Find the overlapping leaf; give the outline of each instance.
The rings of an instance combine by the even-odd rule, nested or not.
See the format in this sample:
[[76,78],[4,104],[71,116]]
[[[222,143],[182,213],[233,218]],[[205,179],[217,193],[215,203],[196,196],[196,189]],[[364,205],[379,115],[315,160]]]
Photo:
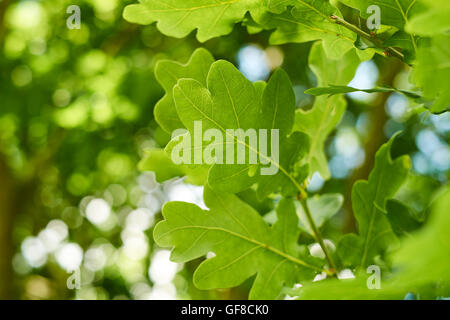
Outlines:
[[[295,194],[306,177],[304,169],[295,167],[298,162],[305,154],[309,146],[309,139],[305,134],[297,132],[287,137],[291,130],[294,116],[295,98],[288,76],[281,70],[276,71],[266,86],[261,83],[251,84],[230,62],[218,61],[212,65],[207,77],[207,88],[194,79],[181,79],[173,90],[178,115],[190,133],[174,138],[165,149],[171,154],[178,152],[174,148],[188,139],[193,140],[186,149],[193,164],[197,155],[200,159],[210,147],[220,147],[221,151],[214,150],[219,154],[213,154],[214,161],[208,175],[208,184],[217,190],[226,191],[235,193],[246,189],[255,183],[258,183],[258,195],[262,198],[271,193],[281,189],[285,195]],[[274,157],[269,148],[266,152],[250,145],[246,136],[247,130],[259,130],[266,129],[268,149],[271,143],[270,129],[279,129],[279,142],[274,137],[274,143],[279,143],[279,157]],[[220,136],[211,137],[210,142],[204,142],[200,147],[195,142],[195,123],[201,122],[202,130],[215,129]],[[242,147],[247,158],[239,164],[236,156]],[[233,149],[234,163],[227,162],[227,149]],[[256,155],[257,162],[249,161],[250,154]],[[272,168],[272,174],[264,174],[261,170]],[[232,135],[226,130],[239,130],[243,130]]]
[[414,80],[418,86],[422,88],[425,98],[435,101],[430,104],[429,108],[432,113],[439,113],[450,110],[450,83],[449,79],[450,67],[450,35],[441,35],[432,38],[429,46],[424,45],[419,48],[417,55],[417,63],[414,72]]
[[[313,219],[317,228],[321,227],[329,220],[338,213],[342,206],[344,200],[342,195],[333,193],[327,193],[329,194],[316,195],[307,199],[307,203]],[[314,233],[309,223],[306,215],[302,206],[297,207],[297,214],[299,218],[299,225],[301,229],[305,231],[314,236]]]
[[[296,0],[291,2],[283,1],[270,1],[266,10],[253,13],[255,19],[264,29],[275,29],[270,38],[271,43],[278,44],[293,42],[307,42],[317,40],[322,40],[324,48],[328,56],[336,59],[340,57],[352,48],[353,44],[356,39],[356,35],[352,32],[338,24],[335,23],[330,19],[331,15],[341,15],[338,9],[325,0]],[[292,10],[282,11],[287,4],[296,5]]]
[[406,179],[410,166],[409,158],[405,156],[392,160],[390,153],[391,147],[395,138],[393,138],[381,147],[376,155],[375,162],[375,166],[370,175],[368,181],[359,181],[353,186],[352,195],[352,201],[353,211],[358,224],[359,236],[352,234],[345,236],[339,244],[338,251],[346,264],[364,267],[371,263],[376,255],[381,253],[391,245],[396,242],[397,239],[386,215],[386,201],[394,196]]
[[418,38],[412,33],[409,34],[404,31],[405,25],[410,21],[408,20],[424,10],[424,6],[419,1],[413,0],[340,0],[345,4],[359,10],[361,17],[368,18],[373,12],[368,10],[368,8],[373,5],[380,7],[380,14],[381,24],[395,27],[399,30],[391,37],[384,42],[385,46],[401,47],[407,63],[411,62],[415,55],[417,48]]
[[450,194],[450,187],[445,187],[436,198],[430,218],[425,227],[404,240],[400,249],[393,254],[393,264],[398,274],[393,280],[394,285],[403,285],[413,287],[422,286],[440,281],[450,281],[449,271],[450,265]]
[[130,5],[125,8],[124,15],[125,19],[131,22],[142,24],[150,24],[157,21],[158,30],[167,35],[180,38],[186,36],[195,29],[197,29],[197,39],[202,42],[214,37],[216,37],[230,33],[235,23],[242,21],[247,11],[257,8],[260,4],[260,0],[140,0],[139,4]]
[[423,36],[431,36],[448,33],[450,30],[450,3],[446,0],[418,0],[426,9],[416,13],[408,22],[406,26],[406,31]]
[[186,182],[197,185],[203,185],[206,181],[208,170],[208,166],[199,166],[193,167],[180,164],[178,165],[172,162],[168,154],[162,149],[151,149],[146,152],[144,157],[139,164],[139,170],[144,171],[151,171],[155,173],[156,179],[159,183],[178,177],[186,177]]
[[[250,30],[257,32],[263,29],[276,29],[271,38],[272,44],[278,44],[290,42],[306,42],[316,40],[322,40],[327,54],[333,58],[338,58],[353,47],[356,37],[353,32],[333,22],[330,16],[335,15],[341,16],[340,11],[327,0],[291,0],[287,1],[251,0],[223,0],[219,1],[211,0],[160,0],[156,1],[148,0],[141,0],[140,3],[127,6],[124,12],[124,18],[131,22],[143,24],[150,24],[157,21],[157,25],[160,31],[167,35],[177,37],[186,37],[193,29],[198,29],[197,36],[198,40],[203,42],[209,39],[230,33],[235,23],[242,22],[248,26]],[[251,15],[250,21],[246,15],[248,11]]]
[[206,77],[210,67],[214,60],[211,54],[205,49],[200,48],[195,50],[188,62],[186,64],[182,64],[168,60],[162,60],[157,63],[155,69],[155,75],[158,81],[166,92],[163,98],[156,104],[154,112],[155,114],[155,118],[163,129],[170,133],[177,129],[183,128],[183,125],[177,114],[173,97],[173,88],[181,78],[191,78],[196,80],[203,84],[206,84]]
[[204,256],[209,252],[213,252],[215,256],[201,263],[194,274],[194,284],[201,289],[227,288],[239,285],[248,278],[256,274],[256,278],[250,293],[250,298],[257,299],[273,299],[278,296],[284,284],[290,286],[301,279],[311,277],[318,268],[306,258],[297,257],[296,243],[298,235],[297,220],[293,200],[285,199],[281,201],[277,209],[278,221],[270,228],[256,211],[233,194],[218,193],[206,187],[204,193],[205,204],[209,207],[210,211],[205,211],[192,204],[180,202],[169,202],[163,208],[163,215],[165,219],[156,226],[154,232],[154,238],[158,245],[165,247],[174,247],[170,258],[176,262],[186,262]]
[[367,10],[369,6],[375,5],[379,7],[381,12],[380,11],[381,24],[394,26],[400,29],[403,29],[405,25],[412,16],[423,10],[423,6],[417,0],[339,0],[343,3],[360,11],[360,15],[364,18],[368,18],[372,13]]
[[[325,180],[330,177],[326,156],[324,152],[324,144],[327,137],[340,120],[345,110],[346,104],[344,98],[340,96],[328,97],[323,96],[317,98],[311,110],[306,111],[298,110],[296,114],[294,129],[308,134],[311,140],[311,146],[305,161],[310,165],[310,174],[318,171]],[[340,60],[332,60],[327,57],[320,43],[315,43],[311,49],[309,61],[310,66],[317,77],[319,86],[326,86],[331,84],[340,85],[345,85],[352,79],[360,60],[354,50],[349,51]]]
[[402,245],[399,250],[392,254],[393,272],[388,279],[383,279],[380,290],[370,290],[367,286],[368,274],[364,271],[356,275],[356,279],[337,280],[333,279],[305,284],[300,288],[291,290],[290,295],[294,295],[301,299],[403,299],[407,293],[428,287],[436,288],[436,283],[444,284],[450,280],[448,271],[450,267],[450,238],[448,230],[450,229],[450,190],[447,186],[439,195],[435,201],[430,221],[428,221],[424,228],[404,238]]

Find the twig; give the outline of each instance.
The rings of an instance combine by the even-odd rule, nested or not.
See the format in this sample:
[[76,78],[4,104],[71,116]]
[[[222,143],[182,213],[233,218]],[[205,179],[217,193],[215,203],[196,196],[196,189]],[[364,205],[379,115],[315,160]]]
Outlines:
[[307,203],[307,197],[302,197],[299,193],[299,200],[302,206],[309,223],[312,229],[314,236],[318,242],[323,251],[328,262],[330,266],[329,275],[335,275],[336,269],[337,271],[336,266],[333,259],[328,250],[328,249],[325,244],[322,236],[313,219]]
[[384,46],[381,40],[377,38],[372,34],[367,33],[356,26],[339,17],[333,14],[330,18],[333,22],[341,25],[373,43],[377,47],[383,50],[386,56],[392,56],[404,61],[404,56],[401,52],[394,48],[388,46]]

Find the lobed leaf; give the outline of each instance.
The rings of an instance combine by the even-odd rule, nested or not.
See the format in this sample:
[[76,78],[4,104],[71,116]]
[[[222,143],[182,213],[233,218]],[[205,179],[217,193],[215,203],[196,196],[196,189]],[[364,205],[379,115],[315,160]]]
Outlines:
[[423,45],[418,49],[416,65],[414,71],[414,80],[416,84],[422,88],[424,97],[429,100],[435,100],[428,107],[432,113],[441,113],[450,110],[450,81],[447,79],[450,71],[450,35],[440,35],[431,39],[431,45]]
[[338,247],[338,253],[354,266],[358,266],[365,267],[371,263],[376,255],[381,253],[391,245],[397,242],[397,239],[386,214],[386,204],[387,200],[393,198],[396,193],[407,178],[410,166],[409,157],[405,156],[392,160],[390,153],[394,137],[380,148],[377,153],[375,159],[375,166],[371,173],[367,181],[359,181],[354,184],[352,191],[352,201],[353,211],[358,224],[359,236],[350,234],[343,237]]
[[450,29],[450,19],[447,18],[450,16],[450,3],[446,0],[418,0],[426,9],[416,13],[408,22],[406,25],[406,31],[423,36],[431,36],[448,33]]
[[[270,5],[269,10],[265,10],[253,15],[256,21],[265,29],[275,29],[270,38],[271,43],[276,44],[280,44],[294,42],[302,43],[317,40],[322,40],[324,49],[329,57],[335,59],[339,58],[353,47],[356,36],[353,32],[333,22],[330,18],[333,15],[341,16],[338,9],[325,0],[294,0],[289,2],[283,1],[270,1]],[[286,11],[280,10],[287,4],[293,4],[295,7]]]
[[206,181],[208,171],[208,167],[204,166],[193,167],[184,165],[178,165],[174,163],[163,149],[150,149],[145,152],[145,156],[140,162],[138,166],[139,170],[144,171],[151,171],[155,173],[156,179],[159,183],[178,177],[186,177],[186,182],[196,185],[203,185]]
[[[190,158],[201,157],[207,148],[219,146],[224,154],[214,154],[214,159],[208,175],[208,184],[216,190],[235,193],[244,190],[257,183],[258,196],[262,198],[281,189],[284,195],[293,195],[299,192],[300,185],[306,177],[305,169],[296,167],[297,161],[305,155],[309,145],[309,139],[305,134],[298,132],[288,136],[292,129],[295,104],[295,98],[289,78],[283,70],[276,70],[266,86],[259,83],[251,84],[230,62],[218,61],[212,65],[207,78],[207,88],[194,79],[181,79],[174,90],[177,113],[189,133],[173,139],[166,148],[167,152],[174,154],[176,146],[187,138],[192,140],[187,149]],[[270,140],[270,129],[279,129],[279,157],[276,158],[253,147],[247,143],[246,132],[250,129],[266,129]],[[195,124],[201,120],[202,130],[215,129],[221,136],[204,143],[199,150],[195,140]],[[227,149],[233,149],[235,160],[239,148],[245,148],[246,160],[240,163],[229,164],[225,163]],[[261,175],[261,170],[269,167],[275,170],[273,174]],[[258,158],[256,163],[249,162],[249,157],[253,152]],[[226,130],[238,130],[243,130],[233,136]],[[218,161],[220,156],[223,161]]]
[[163,129],[170,133],[177,129],[183,128],[183,125],[177,114],[173,97],[173,88],[177,83],[179,79],[188,77],[196,80],[203,84],[206,84],[206,77],[209,69],[214,60],[211,54],[206,49],[200,48],[195,50],[187,63],[183,64],[168,60],[162,60],[157,63],[155,67],[155,75],[158,81],[166,92],[164,96],[155,106],[154,112],[156,120]]
[[142,24],[150,24],[156,22],[159,30],[166,35],[181,38],[186,36],[195,29],[198,29],[197,38],[200,42],[204,42],[212,38],[224,35],[230,33],[235,23],[242,21],[246,13],[259,6],[260,4],[259,0],[140,0],[140,4],[133,4],[126,7],[124,13],[124,18],[130,22]]
[[257,274],[250,293],[250,299],[274,299],[279,295],[284,284],[290,286],[301,279],[311,277],[315,271],[321,271],[309,258],[297,256],[296,243],[298,235],[297,220],[293,199],[283,199],[279,204],[277,209],[278,221],[270,228],[254,209],[234,195],[223,193],[219,193],[205,186],[204,196],[205,204],[209,207],[209,211],[202,210],[195,205],[181,202],[169,202],[164,206],[162,211],[165,219],[156,226],[154,232],[154,238],[158,245],[165,247],[174,247],[170,258],[176,262],[186,262],[204,256],[209,252],[213,252],[215,256],[202,262],[194,274],[194,284],[201,289],[227,288],[237,286],[250,277]]

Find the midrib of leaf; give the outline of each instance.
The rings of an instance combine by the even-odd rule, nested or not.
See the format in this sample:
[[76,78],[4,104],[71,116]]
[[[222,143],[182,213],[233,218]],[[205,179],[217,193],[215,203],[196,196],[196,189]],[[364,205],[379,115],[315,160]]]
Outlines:
[[234,173],[234,174],[227,176],[223,177],[225,178],[218,179],[215,181],[221,182],[225,181],[244,172],[253,166],[251,165],[248,166],[239,171]]
[[319,15],[323,17],[323,18],[327,20],[330,18],[324,14],[314,7],[307,3],[301,0],[297,0],[297,2],[309,8],[315,12]]
[[246,232],[248,236],[251,236],[251,234],[250,232],[245,225],[241,223],[241,221],[234,216],[231,211],[229,211],[227,206],[223,203],[223,201],[221,197],[218,198],[221,200],[219,200],[226,212],[236,223],[240,225],[242,229]]
[[205,274],[201,277],[197,277],[195,281],[199,281],[204,278],[208,277],[208,276],[221,270],[227,269],[230,266],[236,263],[252,253],[253,252],[260,248],[258,247],[257,246],[250,249],[233,260],[226,264],[221,266],[220,267],[209,272]]
[[[311,30],[320,32],[328,34],[335,34],[335,33],[328,30],[316,27],[313,27],[296,20],[292,20],[287,18],[277,17],[274,18],[274,19],[288,22],[300,25],[305,27]],[[341,33],[338,34],[342,37],[342,39],[349,41],[353,44],[354,42],[355,41]],[[297,34],[297,32],[292,32],[292,34]],[[288,34],[290,33],[286,33],[284,34]]]
[[303,189],[299,184],[292,175],[290,175],[284,167],[280,163],[273,161],[273,159],[259,152],[259,150],[255,149],[247,144],[246,142],[238,139],[233,135],[227,132],[218,122],[211,118],[200,109],[195,104],[184,92],[185,91],[181,90],[184,96],[197,111],[202,114],[205,118],[213,123],[224,133],[228,136],[233,138],[235,142],[245,146],[249,150],[254,152],[267,161],[271,163],[277,167],[283,174],[285,174],[301,193]]
[[[330,17],[324,14],[320,11],[314,7],[308,4],[302,0],[297,0],[298,3],[302,4],[307,7],[314,11],[314,12],[322,17],[327,21],[330,23],[333,23],[330,21]],[[354,40],[351,39],[340,33],[340,34],[343,38],[352,42],[353,44]],[[321,30],[326,33],[331,33],[325,30]],[[339,29],[341,28],[339,25]]]
[[219,69],[219,72],[221,76],[223,82],[227,91],[227,94],[230,100],[233,110],[233,111],[238,129],[241,129],[239,119],[236,110],[234,101],[232,97],[228,86],[227,83],[224,78],[222,70]]
[[159,237],[154,240],[158,242],[162,238],[167,235],[177,231],[192,229],[198,229],[210,231],[218,231],[226,233],[251,243],[255,245],[259,248],[259,247],[265,249],[299,265],[321,272],[324,271],[320,268],[310,264],[298,258],[294,257],[275,248],[267,244],[261,242],[257,240],[227,229],[220,227],[212,227],[197,225],[192,225],[190,226],[186,226],[174,228],[166,232]]
[[[367,234],[365,238],[364,243],[363,253],[361,261],[361,267],[364,267],[366,261],[369,241],[372,231],[375,217],[376,209],[375,203],[378,197],[379,192],[381,183],[381,179],[383,175],[383,173],[385,169],[385,164],[386,163],[382,162],[380,178],[377,182],[377,186],[376,191],[374,196],[374,200],[371,208],[370,219]],[[361,200],[362,199],[363,199],[360,194],[359,196]]]
[[283,264],[288,260],[284,259],[283,259],[274,267],[269,277],[267,277],[266,281],[264,283],[263,290],[265,289],[270,282],[273,277],[278,269],[280,268],[282,264]]
[[223,9],[219,15],[217,17],[214,22],[210,27],[208,30],[209,31],[211,31],[217,24],[217,23],[224,14],[226,11],[231,5],[232,4],[227,4]]
[[[275,99],[275,108],[272,121],[272,125],[271,128],[274,128],[276,119],[276,114],[277,116],[279,102],[278,99]],[[275,92],[277,97],[279,92],[279,87],[280,85],[278,81],[276,84],[276,88]]]

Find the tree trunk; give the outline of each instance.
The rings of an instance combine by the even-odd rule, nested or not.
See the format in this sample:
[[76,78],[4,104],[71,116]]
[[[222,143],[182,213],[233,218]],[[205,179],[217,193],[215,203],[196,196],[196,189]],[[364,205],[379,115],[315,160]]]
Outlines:
[[13,245],[12,240],[12,235],[15,212],[14,206],[15,202],[15,188],[14,181],[11,176],[9,168],[2,154],[0,154],[0,299],[13,299],[13,278],[14,276],[12,266]]

